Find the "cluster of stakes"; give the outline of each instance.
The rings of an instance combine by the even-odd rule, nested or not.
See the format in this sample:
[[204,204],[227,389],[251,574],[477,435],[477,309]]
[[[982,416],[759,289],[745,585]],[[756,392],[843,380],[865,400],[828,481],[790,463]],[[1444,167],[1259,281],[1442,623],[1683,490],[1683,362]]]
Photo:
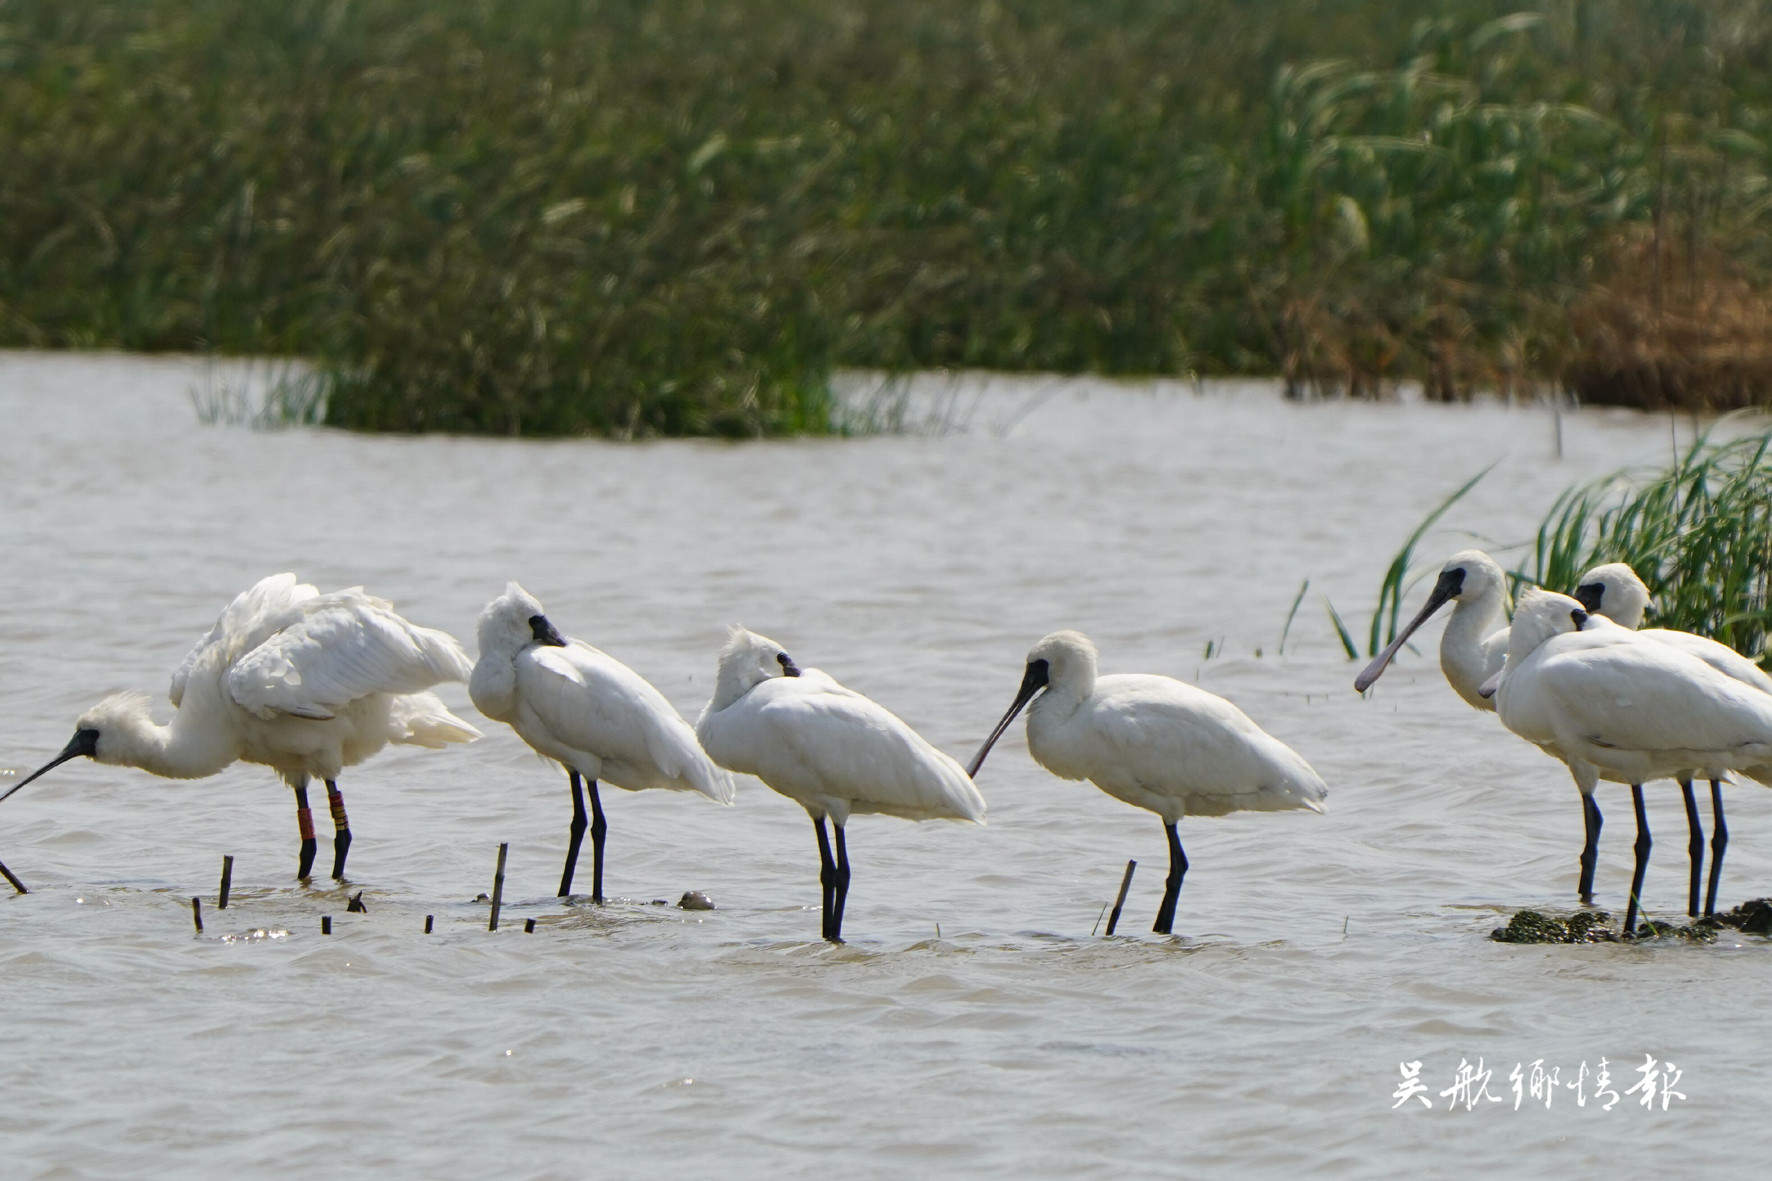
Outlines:
[[[499,930],[509,843],[499,844],[491,895],[481,894],[477,900],[489,902],[487,931]],[[1115,934],[1137,864],[1135,860],[1128,860],[1115,900],[1103,904],[1102,913],[1107,919],[1106,935]],[[215,907],[219,911],[227,911],[230,901],[235,857],[224,854]],[[702,911],[715,909],[714,905],[702,891],[686,891],[676,906],[683,910]],[[200,935],[205,931],[201,896],[192,896],[190,900],[192,920],[195,932]],[[369,913],[360,890],[347,899],[347,913]],[[20,895],[29,892],[17,878],[0,866],[0,870]],[[332,914],[321,914],[320,919],[321,935],[332,935]],[[435,914],[425,914],[423,934],[434,934]],[[536,917],[524,919],[524,933],[534,933],[537,925]],[[1092,935],[1100,928],[1102,916],[1098,916]],[[664,905],[666,900],[658,899],[653,905]]]
[[[1015,698],[966,766],[932,746],[893,713],[815,668],[803,668],[778,642],[737,627],[718,654],[714,691],[693,727],[652,684],[610,654],[559,633],[535,597],[513,582],[479,613],[476,661],[447,633],[414,625],[359,587],[324,594],[287,573],[266,578],[234,599],[172,674],[170,724],[156,723],[142,694],[115,694],[79,716],[74,737],[56,757],[0,796],[2,801],[59,764],[81,756],[181,780],[210,776],[239,760],[272,767],[294,792],[300,843],[298,878],[309,878],[317,846],[306,790],[314,778],[324,782],[335,831],[332,877],[342,881],[352,838],[338,775],[391,743],[441,748],[482,737],[430,690],[444,681],[466,681],[474,707],[565,769],[573,811],[558,895],[569,897],[584,836],[593,846],[592,902],[602,902],[607,821],[598,785],[691,792],[730,805],[735,773],[752,775],[807,810],[819,854],[823,938],[839,942],[851,876],[846,828],[854,814],[982,822],[987,806],[974,781],[992,747],[1025,708],[1028,751],[1040,766],[1159,816],[1170,863],[1153,931],[1169,934],[1188,863],[1177,827],[1182,817],[1322,808],[1328,788],[1306,760],[1223,698],[1166,675],[1098,674],[1096,646],[1075,630],[1050,633],[1026,653]],[[1639,829],[1625,934],[1633,931],[1650,846],[1641,784],[1666,777],[1681,782],[1693,828],[1690,911],[1697,914],[1703,844],[1690,780],[1711,778],[1715,828],[1707,912],[1713,910],[1724,847],[1721,782],[1731,771],[1772,784],[1772,680],[1745,658],[1706,638],[1656,629],[1638,630],[1649,595],[1627,566],[1602,566],[1584,577],[1575,598],[1527,589],[1509,621],[1504,574],[1488,556],[1469,550],[1448,561],[1421,612],[1354,683],[1364,693],[1418,626],[1447,602],[1456,606],[1441,640],[1441,666],[1457,692],[1568,765],[1583,800],[1582,902],[1591,904],[1601,818],[1593,793],[1601,780],[1630,784]],[[506,847],[500,846],[490,925],[497,927]],[[1107,929],[1114,933],[1136,863],[1129,863]]]
[[[489,931],[496,931],[499,927],[508,850],[508,843],[500,843],[498,850],[493,889],[489,899],[490,904]],[[226,911],[230,900],[234,859],[233,855],[224,855],[216,905],[217,910]],[[193,925],[196,933],[202,934],[204,930],[201,898],[193,895],[190,900]],[[347,913],[368,913],[367,909],[360,890],[347,901]],[[321,934],[332,935],[332,916],[324,913],[321,917]],[[423,931],[428,935],[434,932],[434,914],[426,914]],[[534,933],[536,926],[535,918],[527,918],[524,925],[525,933]],[[17,879],[6,873],[20,894],[27,892]]]

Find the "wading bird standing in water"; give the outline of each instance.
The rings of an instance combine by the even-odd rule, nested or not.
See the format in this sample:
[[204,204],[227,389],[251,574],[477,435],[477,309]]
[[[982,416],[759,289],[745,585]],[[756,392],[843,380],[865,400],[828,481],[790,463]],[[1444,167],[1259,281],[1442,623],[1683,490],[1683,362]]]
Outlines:
[[[1448,682],[1463,700],[1478,709],[1494,711],[1493,691],[1483,691],[1501,671],[1509,640],[1505,573],[1481,551],[1466,550],[1449,557],[1421,610],[1355,680],[1355,690],[1363,692],[1377,680],[1406,641],[1448,601],[1455,606],[1439,642],[1440,665]],[[1631,630],[1639,626],[1649,599],[1647,589],[1626,564],[1616,563],[1594,568],[1582,577],[1575,597],[1590,611]],[[1654,629],[1639,634],[1680,648],[1736,679],[1772,694],[1772,681],[1750,661],[1717,642],[1688,633]],[[1579,859],[1578,896],[1591,905],[1603,816],[1591,788],[1581,792],[1585,841]],[[1681,779],[1690,830],[1691,887],[1688,911],[1697,915],[1703,853],[1702,831],[1689,775]],[[1720,784],[1713,780],[1712,797],[1715,828],[1711,877],[1705,913],[1712,912],[1727,833],[1723,823]]]
[[1328,788],[1301,755],[1262,730],[1228,700],[1166,676],[1131,674],[1097,676],[1097,649],[1085,635],[1068,629],[1047,635],[1028,653],[1023,680],[1013,703],[972,760],[970,771],[975,776],[990,750],[1023,707],[1028,705],[1028,747],[1035,760],[1060,778],[1091,781],[1109,795],[1160,815],[1168,841],[1171,868],[1153,931],[1169,935],[1188,862],[1175,825],[1185,815],[1218,816],[1241,810],[1321,809]]
[[606,824],[598,789],[599,780],[632,791],[653,788],[695,791],[726,805],[733,802],[733,779],[706,756],[689,725],[656,688],[622,663],[582,641],[564,639],[545,616],[541,603],[513,582],[481,612],[478,627],[479,658],[469,682],[472,701],[485,716],[508,724],[537,752],[560,763],[568,773],[574,812],[558,896],[569,896],[587,820],[580,778],[588,785],[592,812],[588,827],[593,843],[593,902],[603,902],[603,859]]
[[[914,820],[951,819],[983,823],[986,803],[958,762],[930,745],[899,718],[868,698],[845,688],[819,669],[801,670],[778,643],[738,627],[720,654],[715,692],[698,721],[696,732],[708,754],[725,768],[757,776],[774,790],[801,804],[812,818],[821,860],[823,938],[839,943],[850,876],[844,829],[851,814],[880,813]],[[825,828],[827,816],[834,827],[835,857]]]
[[[1610,563],[1593,568],[1581,577],[1574,596],[1588,612],[1606,616],[1625,629],[1639,629],[1650,600],[1648,588],[1627,563]],[[1640,637],[1672,646],[1698,659],[1724,675],[1772,697],[1772,679],[1750,659],[1714,639],[1673,629],[1653,628],[1636,632]],[[1689,825],[1690,888],[1688,914],[1699,915],[1699,893],[1703,871],[1704,839],[1692,785],[1692,771],[1686,770],[1679,778]],[[1712,859],[1702,912],[1706,915],[1714,913],[1723,859],[1728,840],[1720,778],[1710,778],[1713,814]],[[1760,766],[1745,770],[1749,776],[1764,783],[1772,783],[1772,766]]]
[[1711,778],[1772,763],[1772,696],[1729,676],[1673,645],[1613,624],[1591,627],[1589,613],[1574,598],[1542,591],[1523,591],[1511,628],[1507,663],[1493,680],[1498,712],[1507,728],[1565,762],[1584,795],[1591,795],[1599,779],[1630,784],[1637,823],[1636,856],[1624,930],[1632,934],[1651,845],[1641,786],[1647,780],[1702,774]]
[[7,792],[8,796],[63,762],[84,755],[101,763],[136,767],[165,778],[190,779],[212,776],[238,760],[267,765],[295,790],[301,846],[298,878],[308,878],[317,848],[306,789],[311,777],[325,781],[335,828],[333,878],[342,879],[352,837],[337,779],[344,768],[366,760],[390,742],[434,748],[477,739],[480,732],[452,714],[428,688],[442,682],[466,680],[472,668],[457,641],[442,631],[415,626],[394,612],[391,604],[355,588],[323,594],[287,573],[266,578],[236,598],[173,674],[169,696],[175,710],[169,725],[154,723],[146,693],[113,694],[79,717],[74,738],[58,756]]

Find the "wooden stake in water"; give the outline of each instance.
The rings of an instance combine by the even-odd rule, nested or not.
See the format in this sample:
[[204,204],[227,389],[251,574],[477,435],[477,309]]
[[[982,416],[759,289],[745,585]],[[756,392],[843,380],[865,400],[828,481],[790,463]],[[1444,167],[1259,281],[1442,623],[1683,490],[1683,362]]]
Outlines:
[[204,931],[201,913],[200,898],[196,897],[191,897],[192,915],[196,932],[200,934]]
[[508,843],[501,843],[498,851],[488,930],[495,932],[498,928],[508,848]]
[[323,914],[321,930],[323,935],[330,935],[332,932],[332,916]]
[[429,934],[433,933],[433,927],[434,915],[427,915],[425,919],[424,933]]
[[536,919],[532,917],[526,919],[524,929],[526,933],[534,933],[536,925]]
[[1106,936],[1112,936],[1116,929],[1136,866],[1136,860],[1129,860],[1126,867],[1118,894],[1110,913],[1106,930]]
[[218,909],[223,910],[227,908],[230,894],[231,882],[231,876],[234,859],[233,855],[224,855],[220,885],[218,893]]
[[5,880],[21,895],[29,893],[27,889],[23,884],[4,864],[0,862],[0,876],[4,876]]

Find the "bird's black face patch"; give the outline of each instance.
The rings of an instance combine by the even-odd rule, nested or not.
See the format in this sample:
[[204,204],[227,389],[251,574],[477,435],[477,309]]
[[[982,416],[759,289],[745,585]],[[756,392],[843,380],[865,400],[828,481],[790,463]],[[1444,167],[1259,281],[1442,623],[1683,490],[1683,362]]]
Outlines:
[[1570,611],[1570,616],[1574,623],[1577,631],[1579,631],[1588,619],[1589,615],[1587,611],[1580,608]]
[[1049,663],[1045,658],[1028,661],[1026,666],[1021,691],[1025,694],[1030,694],[1034,691],[1045,686],[1049,683]]
[[1573,597],[1580,601],[1584,609],[1589,612],[1598,612],[1602,604],[1605,588],[1603,584],[1595,582],[1578,587]]
[[1465,567],[1457,567],[1443,571],[1437,580],[1433,594],[1435,598],[1442,600],[1453,598],[1461,594],[1467,573]]
[[781,667],[785,676],[790,677],[797,677],[801,676],[801,670],[786,652],[777,653],[777,661]]
[[548,646],[566,647],[568,643],[553,626],[544,615],[537,614],[529,619],[532,635],[534,642]]

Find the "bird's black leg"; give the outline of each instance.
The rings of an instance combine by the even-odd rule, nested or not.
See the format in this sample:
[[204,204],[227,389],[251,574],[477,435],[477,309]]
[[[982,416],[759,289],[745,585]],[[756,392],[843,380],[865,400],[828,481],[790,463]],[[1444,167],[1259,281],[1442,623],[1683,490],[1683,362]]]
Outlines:
[[1691,781],[1683,778],[1680,783],[1688,820],[1690,837],[1689,842],[1690,879],[1688,917],[1697,917],[1699,913],[1700,892],[1703,874],[1704,839]]
[[1636,916],[1652,843],[1648,827],[1641,785],[1632,784],[1633,803],[1637,824],[1637,837],[1634,848],[1636,858],[1623,933],[1628,936],[1634,934]]
[[597,779],[586,779],[592,813],[591,825],[589,829],[593,847],[593,902],[600,904],[604,902],[603,885],[604,847],[607,824],[601,804]]
[[822,889],[822,926],[821,937],[829,940],[833,939],[832,926],[837,868],[832,855],[824,817],[818,816],[813,819],[821,862],[820,880]]
[[568,772],[573,804],[573,817],[569,831],[569,843],[558,893],[559,898],[569,896],[583,837],[588,824],[579,773],[569,767]]
[[343,797],[335,782],[329,778],[326,782],[330,810],[335,829],[335,859],[331,877],[336,880],[343,880],[346,860],[352,839]]
[[301,841],[298,879],[305,881],[310,877],[312,865],[316,855],[317,845],[307,792],[306,780],[294,787],[297,805],[297,818]]
[[15,890],[18,894],[23,895],[29,892],[20,879],[15,876],[4,864],[0,862],[0,874]]
[[1594,796],[1588,793],[1582,793],[1584,814],[1585,844],[1579,860],[1580,872],[1578,891],[1581,902],[1590,906],[1593,901],[1593,886],[1599,841],[1603,819]]
[[1711,863],[1704,912],[1707,916],[1714,913],[1724,851],[1728,842],[1728,834],[1725,821],[1720,781],[1713,778],[1711,785],[1713,812],[1713,835],[1711,845]]
[[1188,867],[1188,863],[1174,823],[1167,823],[1165,827],[1170,852],[1170,871],[1165,883],[1165,890],[1153,931],[1159,934],[1171,934],[1179,893]]
[[840,824],[833,824],[836,850],[836,878],[833,914],[830,937],[833,942],[842,942],[841,931],[847,894],[851,877],[849,861],[847,854],[845,828]]

